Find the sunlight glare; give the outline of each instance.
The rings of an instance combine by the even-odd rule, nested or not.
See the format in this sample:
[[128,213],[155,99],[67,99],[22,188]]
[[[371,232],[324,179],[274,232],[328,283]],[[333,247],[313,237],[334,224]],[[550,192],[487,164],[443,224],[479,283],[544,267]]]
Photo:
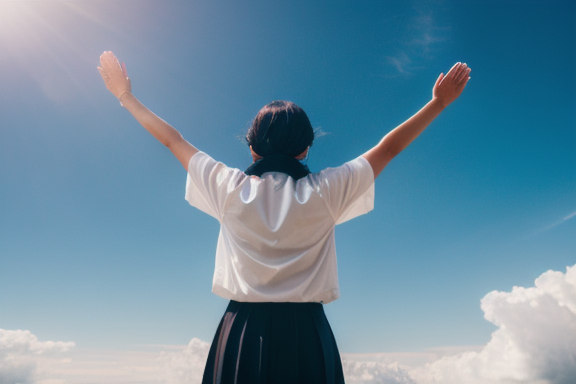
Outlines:
[[[79,16],[70,5],[61,1],[40,1],[14,0],[8,1],[0,0],[0,48],[3,53],[2,57],[16,73],[24,73],[26,77],[33,80],[48,99],[59,104],[72,98],[77,82],[77,75],[67,59],[71,55],[76,55],[80,50],[71,30],[85,26],[82,22],[85,18]],[[38,67],[38,62],[46,64]]]

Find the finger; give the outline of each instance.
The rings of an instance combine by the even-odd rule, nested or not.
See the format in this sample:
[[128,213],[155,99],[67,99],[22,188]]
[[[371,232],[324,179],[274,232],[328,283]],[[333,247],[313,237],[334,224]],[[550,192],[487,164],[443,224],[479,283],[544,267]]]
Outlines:
[[118,61],[114,55],[110,53],[111,54],[106,55],[106,61],[107,63],[110,67],[119,66],[119,65]]
[[469,70],[468,66],[464,63],[462,67],[461,74],[460,72],[459,80],[461,80],[465,78],[469,72]]
[[126,67],[125,63],[122,63],[121,66],[122,72],[125,78],[128,78]]
[[453,80],[455,83],[459,83],[466,71],[463,67],[460,67],[456,73],[454,75]]
[[444,73],[440,73],[440,74],[437,79],[434,86],[436,88],[442,81],[444,77]]
[[448,72],[449,73],[450,73],[457,70],[460,67],[461,63],[462,62],[456,62],[451,68]]
[[113,60],[111,56],[111,52],[107,51],[106,51],[100,56],[100,60],[101,66],[104,70],[108,72],[113,71],[114,65]]
[[110,63],[109,56],[108,56],[105,51],[101,56],[100,58],[100,62],[102,67],[105,68],[109,67]]
[[118,66],[120,65],[117,59],[112,52],[108,51],[107,51],[103,53],[103,60],[105,64],[111,67]]
[[461,64],[460,62],[456,62],[447,73],[445,77],[453,78],[456,73],[458,70]]
[[461,76],[457,80],[459,84],[468,80],[471,69],[470,68],[466,68],[466,70],[462,72]]
[[468,76],[469,70],[465,63],[463,65],[460,72],[459,70],[458,76],[455,78],[455,82],[458,84],[465,80]]
[[116,57],[112,55],[113,56],[113,60],[115,63],[114,65],[122,71],[122,69],[121,65],[119,61]]
[[98,69],[100,73],[101,76],[105,82],[105,84],[108,80],[108,77],[105,72],[101,67],[98,67]]
[[458,83],[457,87],[462,90],[466,87],[467,84],[471,77],[466,77],[462,82]]
[[110,57],[110,53],[112,52],[109,51],[104,51],[101,56],[101,58],[105,59],[106,60]]

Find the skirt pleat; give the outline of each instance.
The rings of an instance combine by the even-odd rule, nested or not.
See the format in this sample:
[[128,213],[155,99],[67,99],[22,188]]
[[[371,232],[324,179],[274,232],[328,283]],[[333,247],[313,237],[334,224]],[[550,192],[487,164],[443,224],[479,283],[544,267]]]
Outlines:
[[331,329],[326,318],[322,303],[247,303],[231,301],[219,325],[209,352],[202,384],[306,384],[310,383],[343,384],[344,380],[339,352]]

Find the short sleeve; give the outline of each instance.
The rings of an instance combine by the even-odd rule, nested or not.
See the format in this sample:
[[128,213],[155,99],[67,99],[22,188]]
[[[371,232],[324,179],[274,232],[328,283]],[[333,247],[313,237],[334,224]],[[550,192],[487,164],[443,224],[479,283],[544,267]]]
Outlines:
[[372,168],[367,160],[361,156],[351,161],[350,161],[339,167],[325,169],[319,173],[319,183],[322,194],[332,214],[336,224],[340,224],[368,212],[372,210],[374,206],[374,176]]
[[228,194],[238,186],[242,178],[246,177],[244,173],[237,169],[230,168],[220,162],[218,162],[205,153],[201,152],[197,152],[190,160],[188,167],[188,172],[186,186],[185,198],[191,205],[212,216],[219,220],[221,218]]

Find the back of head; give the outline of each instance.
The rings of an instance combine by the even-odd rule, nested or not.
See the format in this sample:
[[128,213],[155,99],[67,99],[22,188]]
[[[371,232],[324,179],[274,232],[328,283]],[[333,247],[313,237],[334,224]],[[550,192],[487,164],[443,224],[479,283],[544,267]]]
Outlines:
[[314,139],[314,131],[306,114],[302,109],[292,102],[284,101],[274,101],[261,109],[254,120],[246,135],[246,139],[248,143],[252,148],[254,152],[263,157],[280,154],[292,157],[300,155],[307,147],[311,146]]

